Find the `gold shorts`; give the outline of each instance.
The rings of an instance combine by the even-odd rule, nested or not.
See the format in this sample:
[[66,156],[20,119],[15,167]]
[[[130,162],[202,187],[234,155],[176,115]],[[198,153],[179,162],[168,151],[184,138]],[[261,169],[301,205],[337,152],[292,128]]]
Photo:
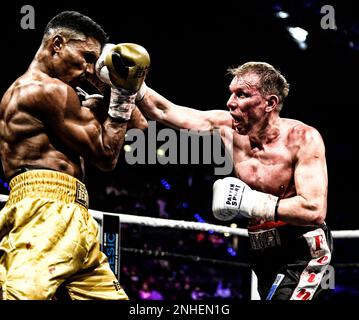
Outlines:
[[108,263],[107,258],[100,250],[98,235],[98,224],[88,212],[88,197],[85,185],[71,176],[59,172],[48,170],[33,170],[18,175],[11,180],[10,185],[11,190],[8,201],[0,212],[0,283],[3,299],[25,299],[38,300],[53,299],[59,287],[66,289],[71,299],[94,299],[125,300],[129,299],[119,284]]

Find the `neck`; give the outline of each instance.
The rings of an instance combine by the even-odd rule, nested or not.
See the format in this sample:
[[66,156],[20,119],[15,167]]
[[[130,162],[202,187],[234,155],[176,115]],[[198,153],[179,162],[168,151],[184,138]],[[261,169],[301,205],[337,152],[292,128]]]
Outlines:
[[249,139],[252,146],[257,148],[262,149],[264,145],[269,144],[275,141],[279,138],[280,134],[279,124],[280,118],[278,114],[271,114],[271,116],[264,121],[254,125],[248,134]]
[[43,46],[41,46],[38,50],[33,60],[30,65],[29,69],[35,69],[45,73],[51,76],[54,76],[52,70],[51,64],[48,62],[52,61],[50,52]]

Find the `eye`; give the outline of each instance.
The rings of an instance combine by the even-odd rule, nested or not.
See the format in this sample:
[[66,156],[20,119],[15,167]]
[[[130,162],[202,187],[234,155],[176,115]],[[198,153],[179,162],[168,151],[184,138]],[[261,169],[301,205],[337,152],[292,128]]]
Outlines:
[[91,64],[95,62],[96,58],[95,54],[89,52],[85,52],[84,54],[84,58],[86,62]]
[[245,98],[249,96],[243,92],[239,91],[240,92],[236,92],[236,96],[240,98]]

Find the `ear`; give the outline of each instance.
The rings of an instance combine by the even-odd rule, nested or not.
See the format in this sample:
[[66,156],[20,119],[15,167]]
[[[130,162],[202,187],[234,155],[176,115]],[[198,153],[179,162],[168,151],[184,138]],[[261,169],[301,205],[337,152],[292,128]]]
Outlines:
[[59,52],[62,48],[65,42],[65,40],[62,35],[56,34],[52,39],[52,48],[54,52],[55,53]]
[[270,112],[277,108],[279,101],[279,99],[277,95],[271,95],[266,97],[266,105],[265,110],[266,112]]

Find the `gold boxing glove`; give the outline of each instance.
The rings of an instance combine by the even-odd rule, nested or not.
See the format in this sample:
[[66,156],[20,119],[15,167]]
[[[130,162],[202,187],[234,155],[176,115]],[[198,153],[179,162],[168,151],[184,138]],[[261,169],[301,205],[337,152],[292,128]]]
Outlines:
[[97,60],[95,69],[98,76],[101,80],[110,85],[117,88],[121,88],[127,90],[129,94],[136,93],[140,88],[149,70],[150,64],[150,58],[146,49],[139,45],[132,43],[122,43],[117,45],[111,44],[106,44],[98,60]]
[[110,44],[105,45],[99,58],[96,63],[95,69],[98,77],[104,82],[108,84],[112,87],[109,113],[112,118],[121,118],[124,120],[128,120],[134,107],[135,100],[137,92],[144,86],[144,81],[149,69],[150,63],[150,58],[146,49],[139,45],[132,43],[123,43],[118,45]]
[[148,72],[150,64],[150,58],[146,49],[139,45],[131,43],[125,43],[114,46],[110,53],[105,57],[105,64],[109,70],[111,82],[117,87],[123,88],[127,90],[131,93],[137,92],[140,88]]

